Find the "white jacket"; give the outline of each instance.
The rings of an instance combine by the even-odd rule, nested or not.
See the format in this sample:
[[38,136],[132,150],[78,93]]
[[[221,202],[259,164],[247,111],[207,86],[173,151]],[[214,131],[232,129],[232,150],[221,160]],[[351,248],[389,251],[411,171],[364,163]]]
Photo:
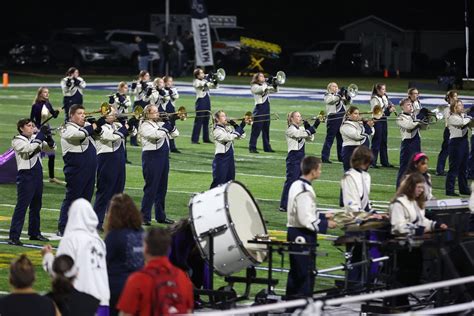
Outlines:
[[115,108],[118,114],[127,113],[129,112],[129,108],[131,108],[131,101],[130,96],[126,95],[122,95],[125,99],[124,103],[119,101],[119,96],[117,96],[117,93],[113,95],[114,102],[110,105],[113,106]]
[[206,80],[207,79],[194,79],[193,82],[193,86],[195,90],[196,94],[196,99],[202,98],[206,96],[206,94],[209,94],[209,89],[215,89],[219,86],[218,85],[214,85],[214,83]]
[[402,141],[406,139],[410,139],[414,138],[418,133],[419,136],[419,130],[420,122],[415,122],[414,120],[414,116],[406,113],[402,113],[397,117],[396,122],[399,127]]
[[221,154],[226,153],[229,149],[233,147],[233,139],[241,139],[245,138],[245,133],[241,134],[236,131],[228,126],[225,127],[221,125],[216,124],[213,130],[213,135],[215,146],[215,154]]
[[360,171],[350,168],[344,175],[341,181],[341,185],[344,207],[347,212],[357,212],[366,211],[367,209],[371,209],[369,197],[370,193],[371,181],[371,177],[369,173],[365,171]]
[[384,95],[381,97],[377,95],[373,95],[370,100],[371,110],[372,112],[377,104],[381,106],[383,111],[385,111],[389,106],[389,101],[386,95]]
[[41,151],[45,151],[45,150],[53,152],[56,147],[52,148],[49,147],[46,142],[36,139],[34,134],[29,140],[26,136],[20,134],[15,136],[12,141],[12,147],[15,152],[15,156],[17,164],[17,170],[27,170],[33,168],[39,159],[41,166],[42,162],[40,156]]
[[316,195],[311,184],[300,178],[292,183],[289,192],[287,210],[287,227],[304,228],[317,232],[319,231],[319,224],[321,221],[319,218],[319,213],[316,204]]
[[464,114],[454,114],[452,113],[449,117],[447,121],[448,121],[448,126],[450,133],[450,139],[464,137],[468,132],[469,128],[467,125],[471,120],[472,119]]
[[80,153],[86,151],[89,146],[95,146],[95,141],[92,134],[89,134],[88,130],[83,128],[92,125],[87,122],[86,121],[84,127],[80,127],[80,126],[74,123],[69,121],[65,125],[60,131],[62,152],[63,157],[69,152],[74,153]]
[[102,132],[99,138],[96,140],[97,154],[110,153],[118,150],[122,145],[125,146],[124,141],[124,135],[118,131],[123,125],[117,122],[113,122],[112,124],[104,124],[102,127]]
[[142,87],[142,81],[140,81],[135,84],[137,84],[135,88],[131,90],[131,94],[134,95],[134,102],[140,101],[144,101],[145,97],[146,99],[146,94],[148,87],[152,87],[152,82],[144,82],[146,87],[144,90]]
[[[61,80],[61,88],[64,96],[72,96],[76,94],[76,92],[79,92],[82,96],[83,94],[83,90],[86,86],[86,82],[81,77],[77,77],[77,78],[80,82],[78,86],[75,85],[72,77],[66,77]],[[68,85],[68,80],[70,83],[69,88]]]
[[389,211],[392,228],[392,233],[396,235],[403,234],[408,234],[412,232],[411,227],[416,228],[420,226],[425,227],[425,231],[428,232],[433,230],[435,226],[436,222],[430,220],[425,217],[425,209],[420,209],[418,205],[415,200],[411,201],[404,195],[397,197],[396,201],[391,203],[389,207]]
[[[98,224],[98,218],[91,205],[87,200],[81,198],[76,200],[71,204],[68,215],[68,220],[63,237],[60,241],[56,255],[69,255],[73,259],[78,272],[74,282],[74,286],[77,290],[91,295],[100,300],[100,305],[109,306],[110,294],[106,261],[106,249],[105,244],[98,234],[96,228]],[[52,266],[55,256],[51,253],[47,253],[43,259],[43,267],[45,271],[52,275]]]
[[278,85],[275,89],[273,86],[269,85],[265,82],[261,84],[252,84],[251,87],[251,93],[252,93],[254,97],[255,105],[261,104],[265,102],[269,97],[269,94],[278,92],[279,90]]
[[157,89],[155,88],[154,87],[150,96],[146,96],[144,97],[144,101],[151,102],[149,103],[154,104],[158,107],[161,107],[164,111],[165,104],[170,100],[170,96],[168,92],[168,91],[163,89],[162,91],[165,91],[165,95],[161,95]]
[[166,141],[169,147],[169,139],[173,139],[179,136],[179,132],[175,126],[170,133],[165,129],[161,127],[165,124],[162,122],[155,122],[151,120],[145,120],[140,124],[138,134],[141,140],[142,146],[142,151],[159,150],[163,145]]
[[343,108],[345,112],[346,110],[346,105],[350,104],[351,102],[352,101],[343,100],[340,96],[335,93],[331,93],[327,92],[324,96],[324,101],[326,104],[326,112],[328,115],[337,113]]
[[288,147],[288,152],[301,150],[305,144],[305,141],[314,141],[314,135],[310,131],[305,129],[304,126],[298,126],[291,124],[287,129],[285,133],[287,143]]
[[170,98],[169,100],[173,106],[174,108],[175,106],[175,102],[178,98],[179,100],[179,94],[177,88],[174,88],[174,87],[167,90]]
[[[358,146],[363,144],[371,137],[365,131],[364,123],[357,121],[346,120],[340,127],[340,131],[343,141],[342,146]],[[372,131],[371,135],[374,136],[375,130],[372,126],[371,131]]]

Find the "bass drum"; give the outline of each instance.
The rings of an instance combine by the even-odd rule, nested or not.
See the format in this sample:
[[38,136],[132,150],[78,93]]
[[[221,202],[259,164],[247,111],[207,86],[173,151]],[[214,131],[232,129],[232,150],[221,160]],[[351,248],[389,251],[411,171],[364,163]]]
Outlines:
[[254,266],[263,262],[266,258],[265,245],[249,244],[248,240],[254,239],[256,235],[267,234],[266,227],[258,206],[248,190],[241,183],[234,181],[230,182],[194,196],[190,199],[189,206],[192,231],[204,259],[209,260],[209,250],[208,237],[202,235],[225,224],[225,229],[214,235],[214,269],[220,276],[227,276],[240,271],[250,266]]

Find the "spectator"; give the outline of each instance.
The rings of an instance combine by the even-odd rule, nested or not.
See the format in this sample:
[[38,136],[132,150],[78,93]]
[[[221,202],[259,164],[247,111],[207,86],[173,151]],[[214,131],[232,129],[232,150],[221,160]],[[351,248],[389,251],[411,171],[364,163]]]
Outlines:
[[188,30],[186,30],[183,34],[183,36],[181,42],[183,45],[182,57],[184,70],[184,75],[186,75],[190,73],[194,67],[194,58],[195,54],[194,47],[194,41],[193,34]]
[[[105,244],[97,232],[98,218],[89,201],[81,198],[74,201],[69,209],[69,220],[65,228],[64,235],[58,246],[57,255],[69,255],[74,261],[78,267],[78,274],[73,283],[75,288],[79,291],[89,294],[100,300],[100,305],[97,311],[98,315],[108,315],[108,309],[110,294],[107,273]],[[46,245],[43,249],[43,267],[48,273],[53,274],[52,266],[54,259],[51,245]]]
[[0,315],[5,316],[25,316],[36,315],[47,316],[60,315],[52,300],[36,293],[32,287],[35,280],[35,269],[31,262],[23,253],[19,258],[13,261],[10,266],[9,282],[12,288],[11,294],[8,295],[0,300]]
[[130,196],[126,194],[118,194],[113,196],[110,201],[105,228],[106,234],[105,241],[107,253],[106,257],[110,291],[111,295],[110,300],[110,315],[113,316],[119,314],[115,307],[121,292],[129,275],[133,272],[143,267],[144,262],[143,257],[143,231],[141,227],[141,214]]
[[147,44],[146,43],[140,36],[136,36],[135,39],[136,44],[137,42],[138,48],[138,65],[139,71],[148,71],[150,57]]
[[69,255],[60,255],[54,259],[52,268],[54,274],[52,282],[52,291],[46,295],[55,302],[62,316],[94,316],[97,310],[100,301],[94,297],[90,295],[76,290],[73,285],[73,281],[77,277],[78,271],[78,267],[74,265],[74,261]]
[[144,243],[144,254],[146,265],[142,270],[132,273],[128,279],[119,300],[117,307],[123,316],[134,315],[152,315],[176,313],[176,314],[191,313],[193,308],[193,290],[191,282],[185,273],[180,269],[171,264],[167,256],[171,242],[171,237],[168,231],[162,228],[153,228],[146,233]]

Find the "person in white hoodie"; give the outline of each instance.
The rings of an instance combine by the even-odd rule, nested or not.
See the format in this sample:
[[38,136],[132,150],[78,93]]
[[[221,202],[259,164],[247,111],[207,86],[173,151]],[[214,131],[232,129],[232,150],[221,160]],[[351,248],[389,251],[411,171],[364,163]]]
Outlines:
[[[78,273],[73,285],[77,290],[91,295],[100,300],[100,304],[96,315],[108,315],[110,294],[106,262],[106,249],[105,244],[97,232],[98,218],[89,201],[83,198],[74,201],[69,210],[69,220],[66,226],[63,238],[60,241],[56,255],[69,255],[74,261],[78,269]],[[52,265],[55,257],[52,251],[51,245],[47,245],[42,249],[43,259],[43,267],[45,271],[52,275]]]

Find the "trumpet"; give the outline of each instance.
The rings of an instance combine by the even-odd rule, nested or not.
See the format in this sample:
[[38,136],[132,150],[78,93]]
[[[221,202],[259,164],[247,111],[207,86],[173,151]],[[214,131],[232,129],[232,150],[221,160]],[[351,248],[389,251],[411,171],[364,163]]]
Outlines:
[[83,113],[87,116],[91,116],[90,115],[99,113],[103,116],[105,116],[109,114],[112,110],[111,105],[107,102],[103,102],[100,107],[100,109],[96,111],[87,112]]

